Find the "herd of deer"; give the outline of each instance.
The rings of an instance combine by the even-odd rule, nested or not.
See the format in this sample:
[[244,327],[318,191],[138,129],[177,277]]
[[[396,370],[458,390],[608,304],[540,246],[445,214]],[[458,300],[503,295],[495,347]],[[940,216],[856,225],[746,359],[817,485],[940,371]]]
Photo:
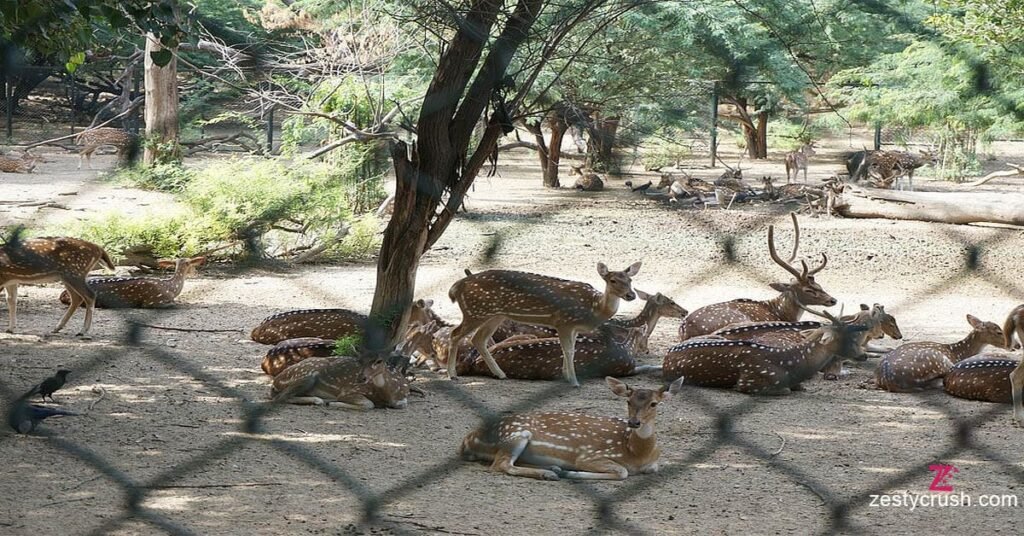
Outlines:
[[[878,388],[902,393],[941,385],[948,394],[963,398],[1013,404],[1015,419],[1024,425],[1024,364],[1007,356],[979,353],[988,345],[1014,351],[1014,335],[1024,343],[1024,304],[1012,310],[1003,328],[967,315],[972,331],[957,343],[912,342],[887,352],[870,347],[870,342],[884,336],[903,338],[896,321],[881,305],[863,306],[858,314],[837,317],[812,307],[831,307],[838,302],[814,279],[829,263],[825,253],[812,268],[804,259],[795,264],[801,233],[794,213],[793,253],[785,260],[776,251],[774,226],[768,227],[767,244],[770,258],[793,277],[789,282],[770,285],[780,294],[767,301],[740,299],[708,305],[690,312],[662,294],[649,295],[632,287],[642,263],[637,262],[618,272],[598,263],[597,272],[604,282],[603,292],[585,283],[511,270],[469,271],[449,289],[449,297],[462,311],[462,322],[452,326],[433,313],[431,300],[416,300],[411,307],[408,330],[392,355],[369,361],[352,356],[335,356],[335,340],[366,333],[368,317],[347,309],[312,309],[284,312],[267,318],[251,331],[253,341],[273,345],[263,360],[261,369],[272,377],[271,401],[358,409],[407,407],[409,393],[418,391],[409,381],[411,360],[445,370],[453,381],[461,374],[536,380],[563,379],[578,387],[580,378],[604,377],[611,392],[627,399],[628,419],[550,412],[508,416],[466,435],[461,451],[466,458],[491,460],[493,470],[536,478],[621,479],[631,474],[657,471],[658,452],[654,426],[657,404],[678,393],[683,382],[693,386],[730,388],[742,393],[779,395],[798,390],[821,371],[827,380],[839,378],[843,359],[865,360],[869,353],[883,353],[873,379]],[[17,285],[62,281],[68,308],[54,332],[61,330],[80,305],[86,309],[82,336],[89,331],[94,306],[159,307],[174,303],[186,277],[203,259],[178,259],[173,278],[86,278],[97,264],[114,265],[100,246],[69,237],[21,239],[16,235],[0,249],[0,288],[7,292],[10,332],[16,328]],[[661,317],[680,318],[679,343],[668,350],[660,366],[638,365],[636,357],[648,351],[647,342]],[[615,378],[659,370],[666,386],[656,390],[632,388]],[[646,300],[645,308],[635,318],[614,318],[621,301]],[[823,321],[800,321],[804,311]]]

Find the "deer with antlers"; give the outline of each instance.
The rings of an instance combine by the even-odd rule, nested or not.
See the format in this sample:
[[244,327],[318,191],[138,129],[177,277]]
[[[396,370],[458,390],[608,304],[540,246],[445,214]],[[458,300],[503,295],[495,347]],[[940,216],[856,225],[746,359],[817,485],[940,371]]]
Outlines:
[[86,283],[86,276],[99,262],[114,270],[114,264],[102,247],[84,240],[67,237],[45,237],[25,239],[20,238],[20,230],[16,232],[0,249],[0,288],[6,291],[9,316],[8,332],[13,332],[16,327],[17,301],[17,289],[20,284],[40,284],[59,281],[63,283],[70,297],[69,306],[53,333],[59,332],[80,306],[85,305],[85,318],[83,329],[76,335],[85,337],[91,326],[96,294]]
[[982,321],[971,315],[967,315],[967,319],[973,330],[963,339],[955,343],[945,344],[934,342],[915,342],[902,345],[884,355],[875,372],[875,385],[882,389],[894,392],[911,392],[939,386],[941,381],[956,363],[975,355],[986,346],[1007,347],[1007,343],[1002,329],[994,323]]
[[[263,320],[251,333],[251,340],[264,344],[275,344],[288,339],[313,337],[327,339],[338,339],[363,333],[368,319],[367,315],[346,309],[336,308],[332,309],[310,309],[289,311],[275,314]],[[413,303],[409,321],[412,326],[436,320],[436,315],[431,309],[433,301],[420,299]]]
[[[658,404],[678,393],[683,383],[683,377],[657,390],[632,388],[619,380],[608,376],[606,383],[614,394],[627,399],[628,418],[598,417],[576,413],[550,412],[512,415],[473,431],[465,437],[460,450],[461,457],[470,461],[480,460],[491,461],[490,470],[507,474],[545,480],[573,479],[586,480],[622,480],[631,475],[657,472],[660,453],[656,440],[655,425]],[[516,463],[524,464],[535,467],[522,467]]]
[[314,357],[302,361],[285,369],[274,377],[271,396],[273,402],[303,405],[317,405],[359,410],[365,410],[381,407],[400,409],[406,407],[410,388],[405,375],[408,358],[404,358],[404,363],[390,362],[383,359],[376,359],[367,364],[354,357]]
[[641,263],[637,262],[622,271],[610,271],[604,263],[597,263],[597,272],[607,284],[603,293],[588,284],[523,272],[504,270],[489,270],[468,276],[455,283],[449,291],[449,297],[458,304],[463,314],[463,320],[452,332],[448,360],[448,374],[451,379],[457,378],[455,354],[462,339],[472,334],[471,343],[480,352],[489,368],[496,377],[503,379],[505,375],[487,349],[486,342],[498,326],[506,319],[552,327],[557,330],[563,352],[563,377],[574,386],[579,386],[574,367],[574,349],[577,333],[592,330],[613,316],[617,310],[620,300],[631,301],[637,297],[632,287],[632,277],[638,273]]
[[[160,261],[157,265],[161,268],[174,268],[174,274],[168,278],[142,277],[100,277],[87,279],[86,283],[96,294],[96,306],[102,308],[162,308],[172,306],[183,288],[185,279],[195,273],[197,267],[206,261],[204,256],[191,259],[178,259],[174,261]],[[59,298],[60,302],[66,305],[70,303],[70,295],[68,291],[63,291]]]
[[732,388],[745,394],[783,394],[803,389],[801,383],[812,378],[835,358],[857,358],[859,350],[854,343],[855,334],[866,330],[865,326],[851,326],[825,311],[819,313],[801,306],[810,313],[826,319],[829,323],[800,331],[801,339],[798,343],[771,344],[776,340],[770,339],[760,342],[749,337],[733,340],[715,336],[697,337],[677,345],[670,349],[663,362],[663,378],[667,381],[684,375],[690,384],[709,387]]
[[782,260],[777,253],[774,238],[774,226],[768,226],[768,243],[769,253],[774,262],[795,277],[790,283],[774,283],[770,286],[781,294],[770,300],[761,301],[746,299],[740,299],[704,306],[690,313],[679,328],[680,340],[685,341],[691,338],[708,334],[734,323],[781,321],[798,321],[805,306],[809,305],[830,306],[835,305],[836,300],[824,290],[815,280],[814,276],[827,266],[827,257],[823,252],[821,264],[810,270],[805,261],[801,261],[802,270],[798,270],[791,264],[796,256],[799,245],[799,228],[795,213],[791,214],[795,232],[795,240],[792,254],[788,260]]

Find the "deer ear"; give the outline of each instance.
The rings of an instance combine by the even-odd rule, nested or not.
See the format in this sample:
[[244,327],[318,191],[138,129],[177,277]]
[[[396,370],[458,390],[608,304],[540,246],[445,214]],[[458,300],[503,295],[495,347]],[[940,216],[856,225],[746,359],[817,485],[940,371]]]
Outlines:
[[770,287],[775,290],[779,292],[785,292],[789,291],[792,287],[788,284],[782,283],[770,283]]
[[631,277],[636,276],[639,271],[641,267],[642,262],[638,261],[629,266],[626,271],[626,274]]
[[638,289],[634,289],[636,294],[641,300],[648,301],[651,297],[651,295]]
[[662,387],[659,393],[661,399],[663,400],[669,398],[673,395],[677,394],[681,389],[684,382],[685,377],[680,377],[670,384],[670,385]]
[[598,263],[597,264],[597,271],[599,275],[603,278],[607,276],[609,272],[607,267],[604,263],[600,262]]
[[611,376],[605,378],[607,384],[610,389],[615,395],[623,397],[628,397],[632,394],[632,390],[623,382]]
[[863,311],[867,311],[871,308],[866,304],[860,304],[860,309]]
[[971,326],[975,328],[981,328],[983,322],[979,319],[969,314],[966,317]]

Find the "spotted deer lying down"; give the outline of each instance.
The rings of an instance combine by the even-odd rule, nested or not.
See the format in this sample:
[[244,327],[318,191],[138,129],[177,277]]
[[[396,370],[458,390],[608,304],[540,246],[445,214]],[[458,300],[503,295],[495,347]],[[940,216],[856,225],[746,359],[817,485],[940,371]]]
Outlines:
[[[614,378],[609,377],[605,380],[614,394],[627,399],[628,418],[598,417],[575,413],[549,412],[513,415],[471,432],[464,439],[460,451],[463,459],[491,461],[490,470],[507,474],[545,480],[557,480],[561,478],[587,480],[622,480],[631,475],[657,472],[660,453],[656,440],[655,425],[658,404],[678,393],[683,383],[683,377],[658,390],[635,389]],[[532,466],[524,467],[516,463]]]
[[328,357],[333,356],[337,341],[317,338],[296,338],[279,342],[268,350],[261,364],[261,368],[267,375],[276,376],[289,367],[306,359],[314,357]]
[[1004,333],[997,324],[982,321],[971,315],[966,316],[973,329],[963,340],[948,344],[933,342],[917,342],[905,344],[884,355],[875,372],[875,383],[878,388],[894,392],[910,392],[940,386],[942,378],[953,368],[954,364],[975,355],[987,345],[1005,348]]
[[960,398],[1007,404],[1012,403],[1012,387],[1009,379],[1011,372],[1020,366],[1020,360],[998,355],[981,354],[956,363],[943,378],[943,387],[946,393]]
[[862,326],[851,326],[825,312],[819,313],[806,309],[810,312],[828,319],[829,323],[813,329],[800,331],[802,339],[798,343],[760,342],[752,340],[731,340],[714,336],[698,337],[677,345],[670,349],[663,362],[663,378],[667,381],[685,375],[689,384],[708,387],[731,388],[746,394],[783,394],[802,389],[801,383],[812,378],[836,356],[854,359],[860,353],[855,343],[855,334],[866,329]]
[[781,321],[798,321],[805,305],[833,306],[837,301],[823,289],[815,280],[814,276],[826,267],[828,259],[822,252],[822,263],[810,270],[805,261],[801,261],[802,271],[791,264],[796,257],[799,245],[800,232],[795,213],[792,216],[795,234],[793,250],[788,260],[781,259],[777,252],[774,239],[774,226],[769,226],[767,242],[769,253],[773,261],[792,275],[795,278],[788,283],[774,283],[770,286],[780,293],[777,297],[767,300],[738,299],[704,306],[690,313],[679,328],[680,341],[707,334],[735,323]]
[[[313,337],[327,339],[339,339],[349,336],[363,334],[368,319],[367,315],[346,309],[336,308],[332,309],[314,309],[296,310],[279,313],[266,318],[250,332],[253,341],[264,344],[275,344],[289,339]],[[413,304],[409,321],[410,325],[426,323],[436,318],[431,308],[433,300],[416,300]]]
[[367,364],[354,357],[313,357],[285,369],[274,378],[271,393],[272,402],[306,405],[323,405],[360,410],[377,408],[406,408],[410,388],[403,369],[396,365],[389,365],[384,359],[377,359]]
[[[204,256],[191,259],[178,259],[174,262],[162,261],[158,264],[162,268],[174,267],[174,274],[168,278],[150,277],[99,277],[86,279],[86,283],[96,294],[96,306],[102,308],[161,308],[173,306],[176,299],[183,289],[185,279],[195,272],[197,266],[205,262]],[[70,304],[70,296],[66,290],[59,297],[60,303]]]
[[[603,324],[597,331],[577,336],[574,356],[575,366],[583,378],[608,376],[619,377],[660,370],[658,366],[644,366],[637,363],[634,349],[645,328],[620,328]],[[489,346],[489,350],[497,363],[506,374],[507,378],[525,380],[556,380],[562,377],[562,348],[559,338],[539,338],[525,337],[521,339],[511,339]],[[436,339],[429,324],[411,330],[409,337],[416,349],[434,359],[439,366],[447,366],[448,343],[442,330]],[[495,376],[481,356],[469,344],[463,344],[458,353],[457,374],[469,376]]]

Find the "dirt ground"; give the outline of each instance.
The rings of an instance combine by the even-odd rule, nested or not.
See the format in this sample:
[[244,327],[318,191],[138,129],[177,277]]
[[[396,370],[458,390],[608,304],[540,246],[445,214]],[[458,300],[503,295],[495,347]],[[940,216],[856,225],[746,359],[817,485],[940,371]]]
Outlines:
[[[577,390],[555,383],[465,378],[455,385],[424,370],[417,375],[426,398],[412,397],[408,409],[363,412],[287,406],[265,416],[256,434],[244,424],[248,410],[267,397],[270,381],[258,368],[265,348],[246,339],[250,329],[272,312],[311,307],[368,308],[374,280],[373,264],[240,271],[212,267],[188,282],[177,309],[153,313],[97,311],[91,341],[72,338],[83,317],[78,314],[60,336],[42,337],[60,319],[59,287],[21,287],[18,334],[0,336],[0,381],[6,399],[62,367],[74,371],[58,398],[63,406],[87,415],[46,421],[47,437],[0,435],[0,534],[23,535],[92,533],[153,534],[165,523],[199,534],[459,534],[586,533],[601,530],[598,503],[605,502],[618,532],[661,534],[797,534],[828,532],[832,507],[851,501],[849,524],[868,533],[907,534],[971,527],[987,534],[1019,533],[1024,505],[1022,434],[1005,406],[970,434],[972,448],[959,449],[953,416],[979,423],[995,406],[956,399],[939,392],[908,396],[858,388],[877,361],[854,366],[840,382],[811,381],[805,393],[757,399],[733,392],[688,387],[661,408],[657,426],[663,472],[610,483],[542,482],[490,473],[483,464],[458,462],[457,445],[480,420],[480,405],[498,411],[544,399],[542,407],[624,417],[625,406],[597,379]],[[436,299],[436,311],[452,322],[460,316],[445,294],[466,268],[483,268],[484,251],[497,246],[490,265],[600,283],[594,265],[601,260],[616,269],[643,260],[636,288],[665,293],[689,309],[735,297],[770,298],[767,283],[789,277],[769,260],[764,240],[768,223],[780,225],[780,248],[790,247],[786,208],[770,205],[704,210],[658,203],[631,193],[615,178],[603,194],[545,190],[529,153],[505,158],[496,177],[479,179],[464,214],[425,258],[418,277],[418,296]],[[830,263],[817,280],[850,311],[862,303],[882,303],[898,320],[907,341],[955,341],[968,333],[967,312],[999,324],[1024,297],[1019,271],[1024,261],[1024,231],[892,221],[803,218],[801,254],[807,259],[827,251]],[[75,171],[75,157],[56,152],[31,175],[0,175],[0,222],[64,223],[113,206],[137,213],[167,209],[166,197],[100,182],[93,171]],[[871,507],[870,493],[928,494],[936,463],[956,465],[955,494],[1012,494],[1019,503],[1014,507]],[[125,344],[126,318],[164,326],[227,331],[203,333],[145,329],[139,348]],[[678,321],[663,320],[654,334],[647,363],[656,364],[675,340]],[[844,140],[812,159],[812,178],[821,179],[840,169],[834,154],[849,148]],[[122,521],[127,496],[119,482],[148,486],[140,499],[145,518]],[[783,173],[779,154],[766,163],[744,164],[749,177]],[[361,502],[376,496],[379,524],[361,527]],[[969,245],[981,243],[978,271],[964,270]],[[994,191],[1022,191],[1021,183],[1008,178],[982,187]],[[724,263],[723,237],[732,235],[738,263]],[[739,408],[725,437],[716,414]],[[1020,163],[1024,150],[1007,146],[998,157]],[[696,176],[712,179],[722,171],[703,168],[691,161]],[[659,376],[638,376],[628,383],[657,387]],[[66,209],[16,204],[52,200]],[[915,181],[924,188],[955,189],[955,185]],[[620,312],[634,314],[643,304],[631,301]],[[98,169],[112,165],[110,156],[93,160]]]

